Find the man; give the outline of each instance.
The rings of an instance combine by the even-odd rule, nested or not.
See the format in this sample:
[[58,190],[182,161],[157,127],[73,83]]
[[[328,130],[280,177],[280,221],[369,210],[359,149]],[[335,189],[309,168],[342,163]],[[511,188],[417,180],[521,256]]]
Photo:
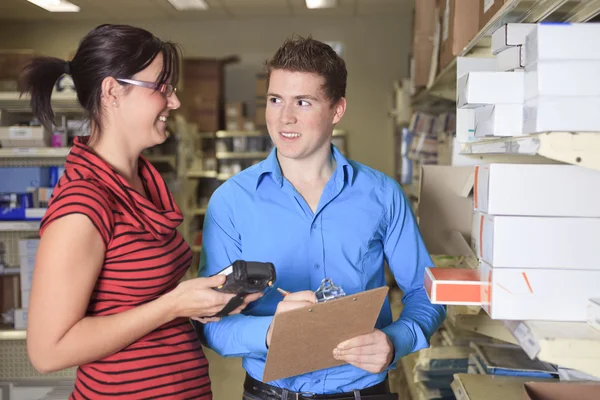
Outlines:
[[[242,357],[247,374],[244,399],[304,399],[299,393],[331,396],[318,398],[354,399],[367,398],[388,399],[387,370],[394,367],[401,357],[428,346],[430,336],[438,329],[445,315],[444,308],[430,303],[423,288],[424,268],[432,264],[407,201],[397,182],[382,173],[345,158],[331,143],[334,126],[342,119],[346,108],[345,94],[347,73],[344,61],[327,45],[312,39],[299,37],[286,41],[267,64],[268,76],[268,93],[266,113],[267,128],[275,146],[267,159],[231,178],[217,189],[211,198],[205,219],[200,270],[202,275],[214,274],[237,259],[272,262],[277,270],[277,286],[292,292],[284,298],[276,291],[270,291],[262,298],[248,306],[244,312],[203,326],[208,346],[224,357]],[[403,315],[393,323],[387,299],[374,332],[339,344],[333,356],[348,363],[342,366],[267,383],[259,382],[262,376],[271,335],[271,324],[274,314],[315,303],[314,292],[326,276],[350,294],[385,286],[384,259],[388,262],[399,286],[405,293]]]

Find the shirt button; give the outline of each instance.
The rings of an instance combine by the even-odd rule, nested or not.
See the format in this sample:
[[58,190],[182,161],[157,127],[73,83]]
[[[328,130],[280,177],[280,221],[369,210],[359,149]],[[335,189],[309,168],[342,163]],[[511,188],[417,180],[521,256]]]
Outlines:
[[314,268],[317,269],[321,268],[320,267],[320,266],[317,262],[315,265],[314,263]]
[[315,380],[315,384],[319,384],[321,381],[322,380],[319,379]]
[[315,230],[317,228],[317,224],[316,223],[312,225],[312,229]]

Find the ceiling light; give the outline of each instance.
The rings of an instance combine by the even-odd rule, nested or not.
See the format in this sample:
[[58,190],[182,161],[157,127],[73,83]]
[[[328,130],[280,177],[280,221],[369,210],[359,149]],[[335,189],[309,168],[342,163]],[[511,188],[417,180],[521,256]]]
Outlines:
[[51,12],[79,12],[81,8],[76,5],[65,0],[26,0],[31,3],[44,9]]
[[337,0],[305,0],[306,6],[306,7],[310,9],[327,8],[332,8],[337,6]]
[[205,0],[168,0],[173,7],[178,10],[204,10],[208,9],[208,5]]

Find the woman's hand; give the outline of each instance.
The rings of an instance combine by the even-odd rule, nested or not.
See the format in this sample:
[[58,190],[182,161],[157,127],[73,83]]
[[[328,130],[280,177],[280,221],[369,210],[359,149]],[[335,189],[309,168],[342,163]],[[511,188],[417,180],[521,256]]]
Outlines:
[[[218,321],[221,318],[214,318],[212,317],[224,308],[225,306],[235,295],[223,293],[213,290],[225,283],[226,277],[222,275],[205,278],[195,278],[181,282],[175,289],[165,295],[171,303],[172,307],[173,319],[179,317],[191,318],[202,323]],[[249,303],[263,296],[261,292],[256,294],[248,295],[241,306],[231,312],[230,315],[239,314]]]

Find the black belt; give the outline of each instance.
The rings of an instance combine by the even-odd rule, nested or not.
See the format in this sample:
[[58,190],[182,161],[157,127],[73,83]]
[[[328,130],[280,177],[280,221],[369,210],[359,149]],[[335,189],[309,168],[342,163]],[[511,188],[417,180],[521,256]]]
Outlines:
[[383,381],[375,385],[355,392],[351,392],[331,394],[317,394],[306,392],[295,392],[285,389],[278,388],[259,381],[246,374],[244,385],[244,389],[247,393],[258,397],[264,400],[292,400],[315,399],[322,399],[351,400],[358,399],[365,400],[376,399],[372,396],[387,394],[390,393],[388,378]]

